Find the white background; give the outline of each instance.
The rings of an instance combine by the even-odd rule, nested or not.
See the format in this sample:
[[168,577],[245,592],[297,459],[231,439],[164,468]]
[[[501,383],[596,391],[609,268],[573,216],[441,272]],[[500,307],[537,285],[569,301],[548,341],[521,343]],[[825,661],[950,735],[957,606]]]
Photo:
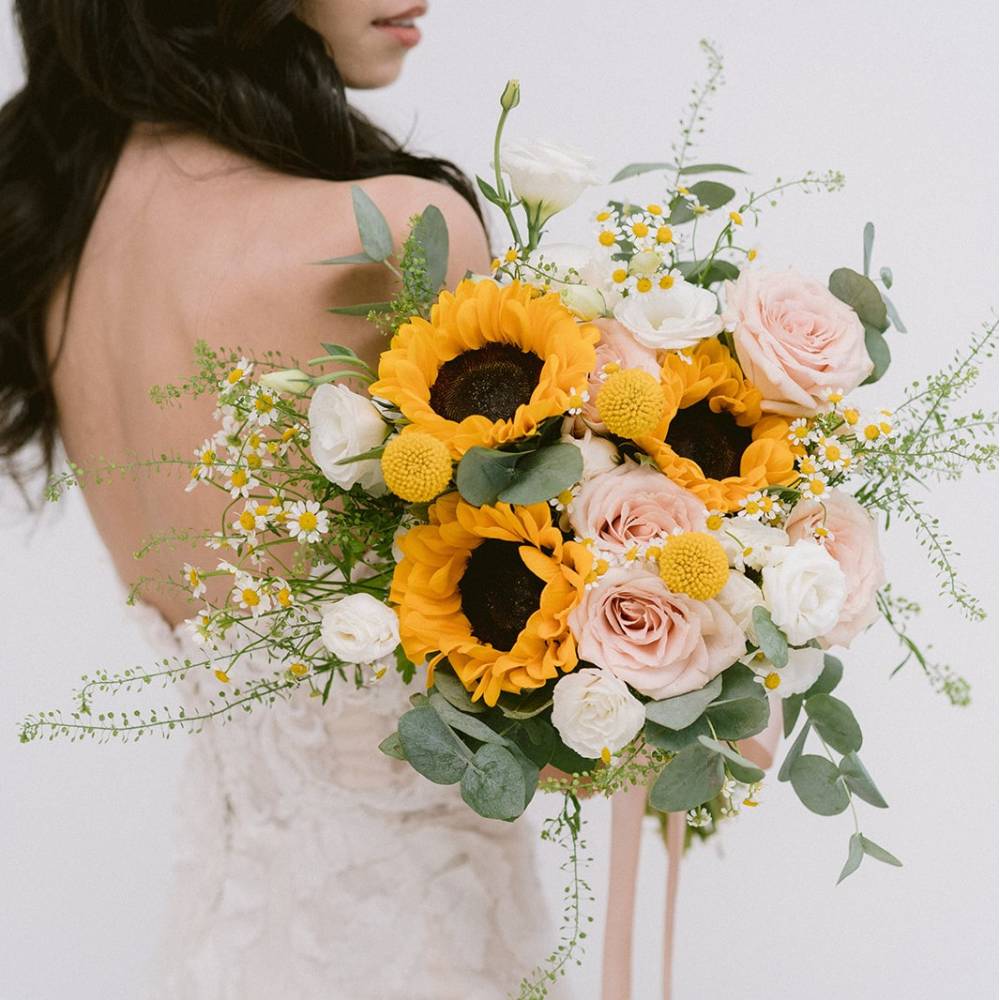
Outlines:
[[[726,55],[728,85],[718,97],[696,158],[744,164],[757,186],[811,167],[844,169],[849,185],[841,195],[791,196],[767,215],[758,237],[763,261],[824,276],[837,265],[860,266],[862,225],[876,222],[875,264],[895,269],[894,299],[912,333],[891,336],[896,366],[868,398],[891,405],[909,379],[942,362],[996,306],[996,5],[989,0],[842,2],[675,3],[511,0],[492,5],[433,0],[424,35],[399,84],[358,101],[399,135],[413,129],[416,147],[452,157],[467,171],[487,172],[497,95],[508,75],[522,79],[523,102],[511,121],[510,134],[568,140],[595,152],[607,177],[628,161],[665,158],[690,85],[704,74],[698,38],[709,34]],[[787,786],[768,782],[761,807],[730,825],[717,850],[699,847],[685,860],[680,906],[676,998],[984,998],[996,995],[996,618],[971,626],[941,604],[920,549],[900,524],[885,545],[898,588],[927,607],[918,632],[974,684],[974,704],[952,709],[913,668],[888,681],[898,651],[886,630],[875,628],[851,650],[843,691],[866,729],[864,757],[893,808],[885,812],[862,806],[864,832],[905,859],[901,872],[867,861],[847,883],[834,888],[851,830],[849,815],[824,819],[805,812]],[[169,879],[171,805],[184,739],[128,746],[17,745],[15,724],[27,711],[63,704],[82,671],[144,662],[153,655],[130,613],[77,495],[37,519],[20,513],[12,491],[4,489],[0,525],[0,812],[0,999],[139,997]],[[996,491],[992,476],[932,489],[930,498],[962,554],[962,571],[991,609],[996,605]],[[652,832],[644,848],[635,997],[657,996],[665,865]],[[20,72],[7,11],[0,21],[0,90],[16,87]],[[571,990],[581,1000],[598,997],[599,948],[597,935]],[[599,859],[607,846],[607,806],[588,804],[590,849]],[[563,221],[565,234],[581,227],[602,190]],[[991,368],[975,402],[991,407],[996,377]],[[591,875],[602,906],[605,870],[598,860]],[[546,877],[547,898],[558,907],[560,877]]]

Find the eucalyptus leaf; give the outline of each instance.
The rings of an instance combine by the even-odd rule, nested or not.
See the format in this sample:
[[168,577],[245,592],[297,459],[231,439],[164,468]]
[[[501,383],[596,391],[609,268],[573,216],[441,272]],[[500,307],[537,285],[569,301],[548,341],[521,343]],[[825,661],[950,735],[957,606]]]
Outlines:
[[359,185],[352,185],[351,190],[354,212],[359,234],[364,252],[375,261],[384,261],[392,255],[394,247],[391,230],[384,216],[366,192]]
[[630,164],[618,171],[611,179],[611,183],[626,179],[646,173],[658,170],[675,170],[676,168],[674,164],[663,162],[640,162]]
[[798,719],[804,697],[802,694],[795,694],[782,700],[783,726],[783,732],[786,739],[790,736],[794,729]]
[[887,309],[887,315],[893,326],[899,333],[905,333],[909,332],[900,317],[892,302],[886,294],[882,293],[882,297]]
[[873,327],[865,325],[865,343],[866,349],[873,363],[873,369],[871,373],[861,385],[873,384],[882,378],[891,364],[891,351],[883,334]]
[[696,261],[677,261],[677,269],[689,280],[695,281],[703,286],[707,286],[723,280],[735,280],[739,275],[739,269],[734,263],[718,258],[711,261],[702,260]]
[[734,189],[719,182],[706,180],[697,182],[688,188],[692,194],[696,195],[700,203],[710,209],[715,209],[723,206],[733,199],[736,193]]
[[380,743],[378,749],[384,754],[394,759],[403,760],[407,759],[400,740],[398,732],[393,732]]
[[703,735],[707,736],[711,733],[706,716],[702,716],[686,728],[678,730],[669,729],[647,719],[644,730],[644,736],[647,743],[659,749],[676,753],[697,742],[699,737]]
[[888,808],[888,804],[879,791],[869,773],[856,753],[852,752],[845,755],[839,765],[839,769],[850,791],[869,804],[879,808]]
[[702,689],[658,701],[652,701],[646,704],[646,718],[661,726],[673,730],[681,730],[689,726],[703,714],[708,705],[720,695],[723,685],[722,676],[717,676]]
[[426,263],[426,275],[428,286],[435,295],[445,282],[449,257],[449,237],[447,224],[441,211],[434,205],[428,205],[421,215],[412,232],[413,237],[423,247]]
[[461,495],[467,502],[476,506],[491,505],[496,503],[500,492],[512,483],[515,468],[520,456],[483,447],[475,446],[467,451],[459,462],[456,473],[456,484]]
[[471,751],[460,741],[429,704],[423,704],[406,712],[399,720],[399,738],[406,758],[418,773],[438,784],[453,784],[461,780],[472,757]]
[[866,278],[870,275],[870,271],[872,251],[875,232],[873,223],[869,221],[865,224],[863,232],[863,273]]
[[467,715],[448,702],[437,690],[430,694],[430,704],[445,724],[455,731],[463,733],[481,742],[507,746],[508,741],[492,729],[486,723],[472,715]]
[[573,444],[559,442],[522,455],[514,468],[512,481],[498,493],[498,500],[514,504],[528,505],[549,500],[582,479],[583,467],[582,451]]
[[843,664],[839,659],[829,654],[824,654],[824,665],[821,674],[807,691],[805,697],[811,696],[815,694],[829,694],[838,686],[843,674]]
[[806,698],[804,705],[806,712],[822,739],[834,749],[844,755],[860,749],[863,739],[861,730],[851,710],[847,704],[829,694],[818,694]]
[[889,852],[877,844],[866,837],[861,837],[862,844],[865,854],[881,862],[897,867],[903,867],[902,862]]
[[506,693],[501,694],[497,706],[504,716],[513,719],[528,719],[543,713],[552,703],[552,691],[548,688],[541,688],[534,691],[530,691],[517,695]]
[[789,780],[791,769],[797,759],[801,756],[812,724],[808,719],[803,726],[797,738],[790,748],[778,772],[778,780],[784,782]]
[[685,166],[679,171],[680,175],[685,176],[702,173],[721,172],[730,172],[734,173],[745,174],[746,171],[735,166],[718,163],[711,163],[707,164],[696,164]]
[[801,755],[793,764],[790,770],[790,779],[794,790],[805,806],[813,812],[822,815],[836,815],[848,808],[849,802],[849,795],[843,784],[836,766],[826,758],[816,755]]
[[327,343],[320,344],[328,356],[337,358],[344,362],[352,362],[363,363],[356,353],[350,348],[343,345]]
[[699,736],[698,740],[701,745],[722,755],[732,776],[738,781],[748,784],[762,781],[765,775],[764,771],[752,762],[724,743],[706,736]]
[[471,695],[456,675],[445,669],[438,667],[434,674],[434,687],[445,699],[457,709],[466,713],[480,714],[486,711],[487,707],[483,701],[472,701]]
[[855,833],[850,837],[849,844],[849,852],[848,857],[837,881],[838,885],[859,867],[864,857],[864,850],[860,833]]
[[758,606],[753,609],[752,620],[759,647],[771,663],[780,670],[788,664],[788,642],[783,632],[775,625],[767,608],[763,606]]
[[880,278],[885,288],[890,289],[893,283],[893,274],[891,268],[887,267],[882,267],[879,272]]
[[521,769],[524,785],[524,804],[523,808],[527,808],[537,790],[540,772],[540,767],[545,765],[536,762],[515,743],[507,748]]
[[367,252],[359,252],[359,253],[315,261],[315,265],[338,265],[365,264],[380,263],[378,259],[371,257]]
[[513,741],[533,764],[540,768],[549,763],[559,737],[550,721],[536,717],[520,720],[504,729],[504,733],[509,740]]
[[662,812],[684,812],[702,805],[714,798],[722,788],[725,778],[723,759],[721,755],[703,746],[698,742],[680,752],[667,764],[654,783],[649,796],[650,805]]
[[461,793],[463,800],[476,812],[487,819],[513,820],[522,814],[526,806],[526,785],[523,769],[515,757],[507,748],[493,744],[484,744],[475,753],[461,779]]
[[829,281],[829,289],[836,297],[851,307],[864,325],[873,327],[882,332],[889,326],[885,304],[875,284],[867,277],[848,268],[838,268],[831,273]]
[[735,664],[722,672],[723,688],[721,695],[707,708],[706,713],[718,738],[726,740],[736,740],[755,735],[766,728],[770,717],[770,706],[762,685],[755,682],[753,672],[741,664]]
[[588,759],[566,746],[561,739],[557,739],[548,763],[553,767],[568,774],[588,774],[596,768],[599,762],[597,759]]

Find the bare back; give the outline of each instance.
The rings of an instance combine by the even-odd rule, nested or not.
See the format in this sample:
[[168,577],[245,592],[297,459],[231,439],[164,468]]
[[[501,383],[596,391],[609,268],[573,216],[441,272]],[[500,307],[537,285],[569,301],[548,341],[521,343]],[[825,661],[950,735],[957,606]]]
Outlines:
[[[319,353],[320,341],[346,343],[372,363],[384,341],[366,320],[325,313],[329,305],[382,300],[393,294],[392,276],[383,266],[317,267],[310,262],[358,251],[349,183],[306,180],[277,174],[197,137],[159,134],[139,127],[127,144],[102,203],[83,255],[55,377],[61,434],[70,459],[87,470],[102,457],[113,461],[148,460],[164,453],[193,459],[193,450],[213,429],[210,398],[161,409],[150,401],[150,386],[181,380],[193,370],[193,345],[201,338],[214,347],[242,347],[249,351],[277,350],[302,361]],[[134,554],[144,539],[171,528],[217,528],[226,497],[212,490],[184,494],[189,469],[178,465],[156,473],[127,474],[85,491],[90,511],[122,579],[128,584],[142,577],[177,577],[181,562],[195,560],[190,549],[164,546],[136,561]],[[432,202],[445,213],[452,241],[448,283],[455,283],[468,269],[483,271],[489,258],[485,237],[469,205],[450,187],[394,174],[362,182],[401,240],[409,218]],[[142,592],[173,623],[193,614],[193,607],[179,591],[151,587]],[[51,353],[59,339],[66,288],[50,304],[48,330]],[[207,551],[200,548],[195,556],[204,564]]]

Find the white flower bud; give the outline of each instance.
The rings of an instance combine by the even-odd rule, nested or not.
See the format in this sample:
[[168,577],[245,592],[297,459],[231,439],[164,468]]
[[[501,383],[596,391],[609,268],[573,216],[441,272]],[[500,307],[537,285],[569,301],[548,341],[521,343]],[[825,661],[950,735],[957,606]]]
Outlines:
[[267,372],[259,377],[258,382],[275,391],[292,393],[302,395],[311,383],[311,377],[299,369],[288,369],[277,371]]

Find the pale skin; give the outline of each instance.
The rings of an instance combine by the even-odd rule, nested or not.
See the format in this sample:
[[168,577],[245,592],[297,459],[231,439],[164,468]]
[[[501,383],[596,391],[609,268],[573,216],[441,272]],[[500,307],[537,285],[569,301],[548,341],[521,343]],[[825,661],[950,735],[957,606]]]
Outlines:
[[[70,459],[86,469],[102,457],[117,461],[175,455],[193,459],[193,449],[215,430],[212,400],[205,397],[164,409],[150,402],[151,385],[179,381],[193,371],[195,342],[202,338],[214,347],[242,347],[248,354],[276,350],[302,362],[321,353],[320,341],[346,344],[374,366],[386,340],[365,319],[327,314],[328,306],[391,299],[398,284],[384,265],[317,266],[309,262],[354,253],[359,249],[349,183],[294,178],[271,171],[202,138],[138,124],[125,147],[84,250],[55,377],[61,435]],[[178,579],[184,560],[212,569],[217,555],[204,547],[164,546],[137,561],[133,554],[148,537],[169,529],[218,530],[227,495],[207,487],[184,493],[189,471],[183,466],[169,466],[155,474],[127,475],[83,491],[93,519],[122,580],[129,584],[142,577]],[[408,176],[388,175],[359,182],[385,215],[400,246],[411,217],[433,202],[445,215],[451,240],[447,284],[454,286],[468,270],[485,272],[490,264],[486,236],[470,205],[449,186]],[[351,30],[352,44],[368,54],[367,75],[346,78],[353,86],[378,85],[393,79],[402,61],[402,46],[385,44],[384,33],[368,22],[412,7],[408,0],[310,3],[307,19],[320,15]],[[150,585],[140,595],[174,625],[193,615],[198,608],[181,590]],[[51,302],[48,326],[50,353],[60,338],[65,288]]]

